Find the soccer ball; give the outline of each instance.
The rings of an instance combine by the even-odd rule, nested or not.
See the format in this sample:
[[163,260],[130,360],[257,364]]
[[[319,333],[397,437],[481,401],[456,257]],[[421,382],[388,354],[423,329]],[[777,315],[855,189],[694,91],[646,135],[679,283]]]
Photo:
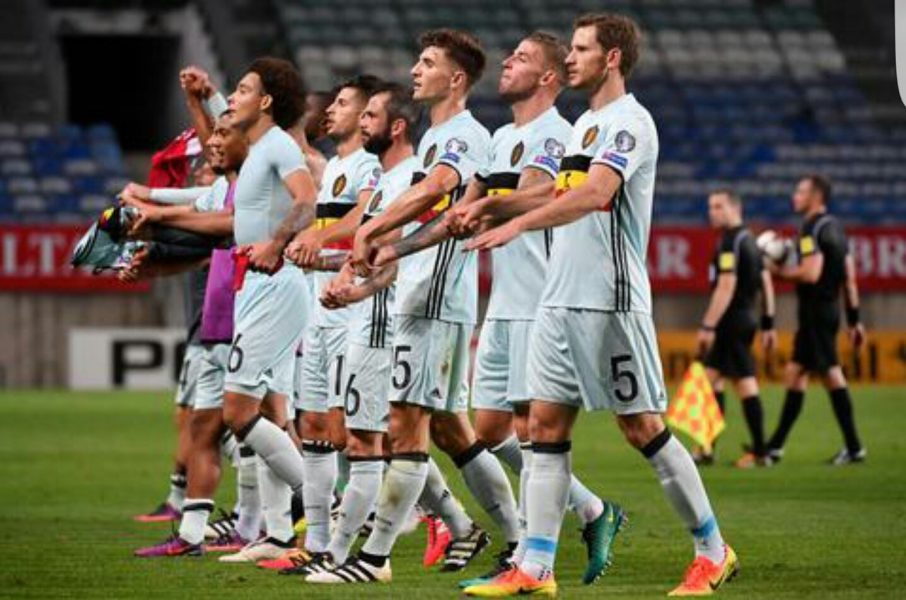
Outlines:
[[759,235],[756,240],[756,244],[763,255],[776,264],[784,264],[790,255],[793,245],[791,240],[781,237],[774,230],[766,230]]

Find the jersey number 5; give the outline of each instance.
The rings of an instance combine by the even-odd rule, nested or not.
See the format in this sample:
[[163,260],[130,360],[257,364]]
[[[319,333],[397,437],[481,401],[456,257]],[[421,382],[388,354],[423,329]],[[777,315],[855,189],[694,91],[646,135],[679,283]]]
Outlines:
[[[639,389],[636,375],[631,371],[627,369],[621,369],[621,364],[625,362],[632,362],[632,356],[628,354],[624,354],[611,357],[611,363],[612,379],[615,385],[615,394],[618,400],[626,403],[631,402],[637,397]],[[621,380],[627,380],[629,389],[627,393],[621,386]]]
[[403,359],[403,354],[408,354],[412,350],[411,346],[405,345],[394,346],[393,353],[393,373],[392,382],[395,389],[400,390],[405,389],[410,384],[412,372],[410,363]]

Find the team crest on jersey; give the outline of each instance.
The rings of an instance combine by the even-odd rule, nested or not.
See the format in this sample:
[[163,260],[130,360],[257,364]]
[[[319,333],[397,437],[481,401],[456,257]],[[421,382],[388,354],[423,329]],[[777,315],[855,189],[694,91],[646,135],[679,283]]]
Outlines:
[[372,196],[369,204],[367,210],[369,213],[373,213],[377,211],[381,203],[382,197],[382,190],[379,190],[372,195]]
[[626,153],[632,151],[636,144],[636,140],[632,134],[625,130],[621,130],[616,134],[614,144],[617,151],[621,153]]
[[426,153],[424,160],[423,167],[426,168],[432,164],[434,160],[437,150],[437,143],[431,145]]
[[510,158],[511,166],[515,166],[520,161],[523,156],[524,152],[524,144],[521,140],[512,150]]
[[598,126],[596,125],[586,130],[583,136],[582,141],[582,148],[584,149],[588,147],[596,140],[599,130]]
[[345,174],[341,174],[334,182],[332,189],[332,193],[334,197],[338,196],[342,193],[346,186],[347,180]]

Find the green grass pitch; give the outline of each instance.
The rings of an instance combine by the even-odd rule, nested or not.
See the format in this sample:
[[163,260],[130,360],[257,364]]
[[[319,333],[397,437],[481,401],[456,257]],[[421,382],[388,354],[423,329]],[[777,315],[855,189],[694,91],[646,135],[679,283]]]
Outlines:
[[[0,597],[44,598],[353,598],[457,598],[457,579],[478,574],[489,566],[493,552],[487,552],[463,575],[423,571],[420,563],[425,531],[403,538],[393,557],[394,583],[388,586],[322,588],[243,565],[221,565],[212,557],[142,560],[131,557],[133,548],[163,539],[170,526],[134,524],[130,516],[155,506],[165,493],[174,436],[170,425],[171,399],[166,393],[85,393],[49,392],[5,392],[0,402]],[[823,464],[842,444],[824,391],[816,388],[809,393],[803,415],[792,435],[784,462],[774,469],[743,472],[728,467],[745,436],[738,404],[729,400],[729,427],[720,444],[720,463],[704,474],[724,535],[737,550],[743,567],[739,577],[719,592],[725,598],[906,598],[906,445],[903,434],[906,409],[902,387],[856,387],[854,393],[857,419],[870,454],[866,465],[836,470]],[[640,455],[625,445],[608,414],[582,415],[574,440],[574,470],[596,491],[623,504],[630,514],[630,528],[616,541],[616,561],[610,572],[593,587],[578,583],[585,560],[574,517],[569,516],[563,530],[557,572],[563,598],[658,598],[675,585],[692,555],[689,538],[669,508],[653,474]],[[448,460],[440,461],[471,514],[490,529],[499,550],[499,535],[470,499]],[[772,387],[765,396],[769,430],[779,413],[780,390]],[[234,498],[233,475],[229,467],[217,501],[226,508]]]

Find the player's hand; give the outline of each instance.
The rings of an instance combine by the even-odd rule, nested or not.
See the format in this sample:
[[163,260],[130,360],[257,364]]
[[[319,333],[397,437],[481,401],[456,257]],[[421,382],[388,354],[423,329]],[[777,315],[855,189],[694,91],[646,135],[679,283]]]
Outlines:
[[286,248],[286,256],[296,264],[301,267],[310,268],[314,266],[319,258],[322,247],[322,242],[318,230],[312,228],[299,233]]
[[353,248],[349,258],[349,264],[356,274],[363,277],[369,277],[372,273],[374,269],[373,261],[378,249],[370,239],[371,229],[367,224],[358,229],[354,237]]
[[396,261],[400,258],[399,257],[396,248],[391,244],[379,247],[374,255],[372,263],[376,269]]
[[849,334],[850,340],[854,349],[858,350],[865,344],[867,337],[863,323],[859,323],[854,326],[849,328]]
[[472,236],[475,232],[474,223],[476,210],[481,210],[475,208],[475,203],[465,205],[456,205],[451,208],[445,213],[444,224],[451,235],[458,239],[464,239]]
[[138,205],[150,200],[150,188],[146,186],[133,182],[131,182],[125,186],[118,196],[122,205]]
[[523,231],[519,223],[519,219],[513,219],[497,227],[492,228],[484,232],[473,238],[465,244],[464,248],[466,251],[471,250],[488,250],[494,248],[503,246],[519,236]]
[[763,330],[761,333],[761,338],[762,346],[763,350],[767,353],[771,353],[777,346],[777,333],[776,329],[771,329],[769,330]]
[[715,337],[715,331],[703,329],[700,328],[697,333],[696,338],[696,343],[697,351],[699,356],[705,356],[713,345]]
[[191,65],[179,71],[180,84],[186,95],[200,99],[206,99],[212,94],[214,89],[207,72],[199,67]]
[[133,255],[128,266],[119,270],[116,277],[122,282],[127,283],[135,283],[150,276],[150,271],[149,250],[143,247],[137,250]]
[[276,244],[272,241],[255,243],[241,249],[242,251],[246,252],[249,258],[249,268],[256,271],[272,274],[281,268],[283,260],[282,253]]
[[129,225],[127,236],[134,239],[143,239],[149,237],[149,230],[151,226],[161,221],[162,214],[160,210],[150,205],[142,205],[140,214]]

